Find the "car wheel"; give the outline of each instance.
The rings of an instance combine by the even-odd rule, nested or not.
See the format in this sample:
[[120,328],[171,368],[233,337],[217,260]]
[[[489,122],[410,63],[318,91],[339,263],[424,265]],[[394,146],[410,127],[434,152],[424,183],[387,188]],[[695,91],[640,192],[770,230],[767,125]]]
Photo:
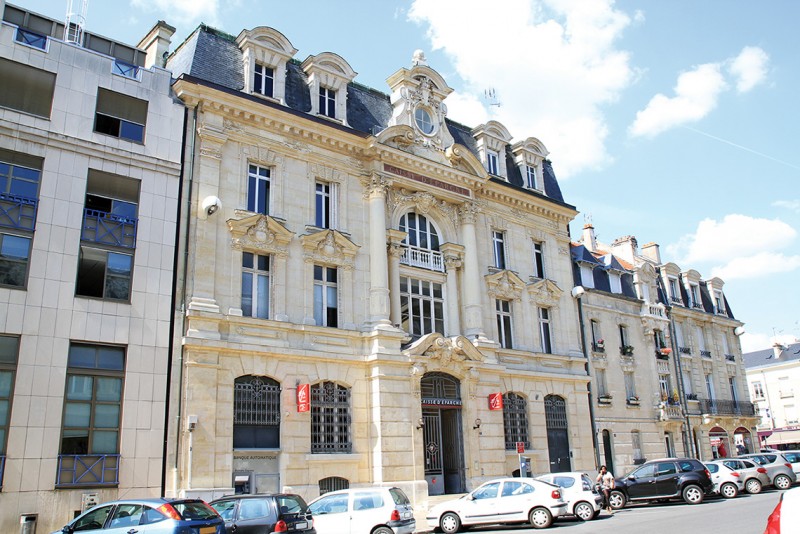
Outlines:
[[540,529],[549,527],[553,521],[552,513],[546,508],[542,507],[537,507],[530,511],[529,516],[529,521],[535,529]]
[[704,498],[704,493],[702,489],[698,486],[694,484],[689,485],[685,486],[682,492],[682,496],[684,501],[689,504],[699,504],[703,502]]
[[791,480],[787,475],[780,474],[775,477],[773,481],[774,486],[779,489],[784,490],[789,488],[792,484]]
[[442,531],[446,534],[452,534],[456,533],[460,529],[461,523],[459,516],[455,513],[451,512],[447,512],[441,516],[440,521],[440,527]]
[[576,516],[583,521],[587,521],[593,518],[595,512],[592,506],[588,502],[581,501],[575,505],[573,511],[575,516]]
[[381,526],[373,530],[371,534],[394,534],[394,531],[390,528],[385,526]]
[[735,484],[727,482],[723,484],[720,488],[720,493],[723,497],[728,499],[735,498],[738,494],[738,489]]
[[762,489],[762,485],[760,481],[756,479],[750,479],[746,482],[745,487],[746,491],[750,494],[756,494],[760,493]]
[[618,491],[612,491],[609,496],[608,500],[610,505],[612,509],[617,510],[622,508],[625,506],[626,500],[624,494]]

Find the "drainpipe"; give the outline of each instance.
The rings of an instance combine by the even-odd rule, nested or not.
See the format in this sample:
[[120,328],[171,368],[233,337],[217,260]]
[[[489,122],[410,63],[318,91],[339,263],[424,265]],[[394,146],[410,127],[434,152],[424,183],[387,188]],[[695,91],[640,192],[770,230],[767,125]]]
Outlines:
[[671,312],[672,307],[665,304],[665,310],[669,321],[670,335],[671,339],[670,344],[672,348],[673,359],[678,376],[677,379],[682,412],[684,419],[684,426],[683,433],[688,455],[694,458],[698,458],[698,456],[692,436],[691,420],[688,411],[688,406],[683,378],[681,358],[676,343],[676,332],[674,322],[674,318]]
[[586,361],[585,365],[585,369],[590,380],[587,384],[590,421],[592,430],[592,440],[594,449],[595,463],[596,461],[595,469],[598,470],[601,463],[597,434],[597,428],[593,405],[591,376],[593,376],[591,372],[590,359],[586,347],[584,322],[582,304],[582,298],[586,292],[583,286],[575,286],[572,290],[571,294],[577,301],[579,317],[579,323],[581,343],[581,350]]

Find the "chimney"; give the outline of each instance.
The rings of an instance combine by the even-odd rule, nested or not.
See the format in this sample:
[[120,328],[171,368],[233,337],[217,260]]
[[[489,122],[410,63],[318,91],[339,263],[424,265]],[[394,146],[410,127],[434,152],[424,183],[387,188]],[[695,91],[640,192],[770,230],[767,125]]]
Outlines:
[[779,359],[783,351],[786,350],[786,347],[780,343],[776,341],[773,345],[773,354],[775,359]]
[[611,253],[633,264],[635,264],[635,258],[638,254],[638,242],[634,236],[624,236],[615,240],[611,245]]
[[590,223],[584,225],[583,230],[582,245],[588,250],[594,253],[597,249],[596,236],[595,238],[594,228]]
[[171,42],[171,38],[177,29],[160,20],[153,27],[143,39],[139,43],[136,47],[146,52],[146,57],[144,67],[149,68],[155,66],[162,68],[165,66],[166,60]]
[[652,242],[642,245],[642,255],[647,258],[653,261],[659,265],[662,263],[660,257],[659,244]]

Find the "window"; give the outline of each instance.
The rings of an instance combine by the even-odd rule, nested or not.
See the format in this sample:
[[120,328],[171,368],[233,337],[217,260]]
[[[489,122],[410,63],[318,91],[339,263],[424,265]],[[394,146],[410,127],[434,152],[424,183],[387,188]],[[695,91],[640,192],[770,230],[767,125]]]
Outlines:
[[487,170],[489,174],[499,175],[499,154],[494,151],[487,151],[486,155],[487,159]]
[[548,308],[538,308],[539,321],[540,325],[541,348],[543,353],[552,353],[551,329],[550,316],[550,312]]
[[737,397],[735,378],[736,377],[729,377],[729,383],[731,398],[732,401],[737,402],[738,398]]
[[715,307],[715,312],[718,314],[725,314],[725,310],[724,301],[723,295],[721,291],[714,291]]
[[414,118],[415,116],[415,123],[420,131],[425,135],[429,135],[433,134],[435,127],[433,120],[430,113],[426,109],[422,107],[418,107],[415,111]]
[[337,269],[334,267],[329,267],[314,265],[314,312],[315,324],[319,326],[338,327],[338,302]]
[[0,487],[2,487],[2,480],[3,472],[2,459],[6,453],[6,447],[13,395],[13,389],[15,381],[15,376],[17,364],[19,339],[17,337],[5,336],[0,336]]
[[662,401],[667,401],[672,402],[678,400],[673,398],[671,382],[671,379],[669,374],[659,374],[659,386],[661,398]]
[[415,338],[434,332],[444,334],[444,303],[442,285],[438,283],[424,280],[420,280],[407,277],[400,277],[402,329]]
[[697,284],[690,284],[690,290],[691,304],[693,308],[702,308],[702,306],[699,292],[699,288]]
[[2,58],[0,58],[0,77],[3,81],[3,86],[11,90],[0,91],[0,107],[8,108],[49,119],[51,111],[55,86],[56,74]]
[[135,248],[140,184],[139,180],[90,169],[88,175],[81,235],[81,240],[104,246],[127,248]]
[[26,283],[31,246],[31,238],[19,236],[4,233],[0,233],[0,285],[14,287],[25,287]]
[[[644,457],[642,453],[641,436],[639,430],[631,430],[631,438],[632,448],[633,452],[634,464],[643,463]],[[638,470],[637,472],[637,478],[639,477]]]
[[534,242],[533,245],[534,272],[534,276],[541,279],[545,279],[544,251],[543,253],[544,244],[540,242]]
[[256,62],[254,70],[254,92],[273,98],[274,76],[273,69],[267,66],[257,63]]
[[591,319],[590,322],[590,327],[592,343],[592,350],[596,352],[604,352],[604,340],[601,335],[598,321]]
[[605,397],[609,395],[607,384],[606,374],[606,370],[603,368],[595,368],[595,372],[597,383],[597,391],[598,397]]
[[328,381],[311,386],[311,453],[350,453],[352,449],[350,434],[351,413],[350,404],[350,389]]
[[752,383],[753,389],[753,397],[759,399],[764,398],[763,386],[761,382],[754,382]]
[[122,61],[118,59],[115,59],[112,68],[112,73],[131,79],[138,80],[140,76],[140,69],[138,66]]
[[511,313],[511,304],[509,300],[496,299],[496,315],[498,334],[498,341],[501,347],[512,350],[513,346],[512,320]]
[[711,357],[710,351],[706,350],[706,342],[704,329],[700,326],[697,326],[696,331],[697,339],[700,355],[704,357]]
[[336,92],[332,89],[320,86],[319,91],[319,114],[332,118],[336,118]]
[[17,28],[17,31],[15,40],[20,43],[41,50],[46,50],[47,48],[48,39],[46,35],[42,35],[22,28]]
[[248,170],[248,181],[247,210],[251,212],[269,215],[270,197],[270,169],[252,164],[250,164]]
[[530,448],[528,433],[527,406],[525,397],[512,392],[503,395],[503,417],[504,423],[505,445],[505,450],[516,450],[516,442],[523,442],[526,449]]
[[537,182],[536,169],[534,166],[526,165],[526,186],[530,189],[538,189]]
[[270,282],[270,256],[259,255],[243,251],[242,258],[242,312],[244,316],[265,319],[269,318]]
[[315,227],[327,229],[335,227],[334,215],[335,185],[331,183],[316,181],[315,204]]
[[619,324],[618,328],[620,343],[621,353],[627,355],[631,355],[633,347],[629,343],[627,328],[625,325]]
[[683,384],[684,390],[687,396],[691,396],[695,398],[692,380],[692,374],[690,369],[682,369]]
[[674,321],[674,324],[676,340],[676,343],[678,347],[678,351],[683,354],[691,354],[691,349],[686,346],[683,330],[683,326],[681,322]]
[[504,243],[505,237],[505,233],[500,231],[494,231],[492,235],[494,258],[494,266],[498,269],[505,269],[506,267],[505,247]]
[[669,288],[669,292],[670,302],[680,304],[682,302],[678,286],[678,282],[677,278],[670,277],[668,278]]
[[81,245],[80,249],[76,295],[87,297],[126,301],[130,300],[133,260],[132,255]]
[[98,91],[94,130],[99,133],[105,134],[140,143],[144,142],[144,136],[148,107],[148,102],[130,96],[100,88]]
[[629,401],[631,400],[638,401],[638,397],[636,392],[635,381],[634,373],[626,371],[624,374],[624,382],[626,393],[626,397]]
[[235,379],[234,385],[233,432],[233,449],[242,449],[278,448],[280,444],[280,387],[277,381],[267,377],[257,376],[243,376]]
[[793,404],[786,404],[783,406],[786,422],[786,424],[789,425],[798,424],[798,418],[796,406]]
[[114,506],[103,506],[91,511],[80,519],[75,523],[71,525],[73,531],[91,530],[95,530],[97,525],[103,525],[108,517],[113,507]]
[[715,400],[715,394],[713,380],[713,375],[709,373],[710,374],[705,374],[705,381],[709,400]]
[[405,247],[399,262],[403,264],[440,272],[444,272],[444,265],[442,255],[439,251],[439,240],[438,233],[433,223],[423,215],[411,212],[400,217],[399,226],[400,231],[408,232],[403,243]]
[[654,340],[655,346],[657,350],[659,349],[666,348],[666,343],[663,331],[659,329],[654,329]]
[[326,493],[340,490],[349,489],[349,480],[341,477],[330,477],[324,478],[318,481],[320,495],[324,495]]

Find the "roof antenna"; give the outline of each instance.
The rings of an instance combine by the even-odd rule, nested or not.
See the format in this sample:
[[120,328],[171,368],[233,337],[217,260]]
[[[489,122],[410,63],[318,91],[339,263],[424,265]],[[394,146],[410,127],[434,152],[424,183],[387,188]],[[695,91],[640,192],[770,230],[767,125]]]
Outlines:
[[67,10],[64,31],[64,40],[68,43],[73,43],[82,46],[84,30],[88,8],[88,0],[77,0],[80,4],[80,12],[76,12],[73,8],[73,0],[68,0]]
[[496,90],[493,88],[489,88],[484,91],[484,99],[487,103],[487,105],[501,107],[502,103],[498,100]]

